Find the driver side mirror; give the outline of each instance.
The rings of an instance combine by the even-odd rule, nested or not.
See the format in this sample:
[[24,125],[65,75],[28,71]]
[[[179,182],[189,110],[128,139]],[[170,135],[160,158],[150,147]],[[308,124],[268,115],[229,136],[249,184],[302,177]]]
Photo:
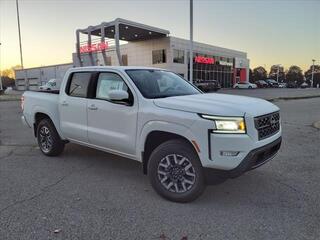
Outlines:
[[109,90],[108,96],[109,94],[109,99],[112,101],[118,102],[119,101],[128,102],[129,98],[129,95],[127,91],[121,90],[111,90],[110,92]]

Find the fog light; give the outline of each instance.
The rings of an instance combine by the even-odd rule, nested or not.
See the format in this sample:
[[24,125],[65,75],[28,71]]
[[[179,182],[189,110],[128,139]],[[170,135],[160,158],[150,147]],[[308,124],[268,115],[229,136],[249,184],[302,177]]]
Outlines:
[[221,151],[220,154],[222,156],[233,157],[238,155],[240,153],[237,151]]

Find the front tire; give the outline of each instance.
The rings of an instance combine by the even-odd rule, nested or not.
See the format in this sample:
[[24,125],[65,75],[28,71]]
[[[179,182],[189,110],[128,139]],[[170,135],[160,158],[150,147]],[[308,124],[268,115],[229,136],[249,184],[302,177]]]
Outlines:
[[64,143],[61,139],[54,125],[50,119],[45,119],[41,120],[37,127],[37,138],[39,147],[43,154],[44,154],[48,156],[57,156],[59,155],[63,152],[65,144]]
[[178,202],[191,202],[201,195],[205,188],[205,182],[203,170],[198,156],[191,145],[182,140],[174,139],[176,140],[170,140],[159,145],[151,154],[148,164],[148,175],[152,186],[159,195],[171,201]]

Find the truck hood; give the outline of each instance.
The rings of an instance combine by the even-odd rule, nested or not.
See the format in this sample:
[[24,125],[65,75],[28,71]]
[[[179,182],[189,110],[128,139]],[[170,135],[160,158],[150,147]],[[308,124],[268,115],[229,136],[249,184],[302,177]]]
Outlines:
[[242,96],[223,94],[211,93],[201,94],[181,96],[163,98],[154,100],[154,104],[159,107],[164,108],[203,114],[223,116],[243,116],[247,113],[253,116],[258,116],[262,115],[279,110],[279,108],[273,104],[267,101],[262,99]]

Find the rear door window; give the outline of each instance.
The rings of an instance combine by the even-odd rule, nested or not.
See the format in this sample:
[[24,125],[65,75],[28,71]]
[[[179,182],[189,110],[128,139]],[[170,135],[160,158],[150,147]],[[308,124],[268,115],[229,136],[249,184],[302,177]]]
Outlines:
[[86,98],[88,93],[88,89],[92,73],[88,72],[79,72],[77,73],[73,73],[72,78],[71,78],[67,92],[68,95],[75,97],[81,97]]

